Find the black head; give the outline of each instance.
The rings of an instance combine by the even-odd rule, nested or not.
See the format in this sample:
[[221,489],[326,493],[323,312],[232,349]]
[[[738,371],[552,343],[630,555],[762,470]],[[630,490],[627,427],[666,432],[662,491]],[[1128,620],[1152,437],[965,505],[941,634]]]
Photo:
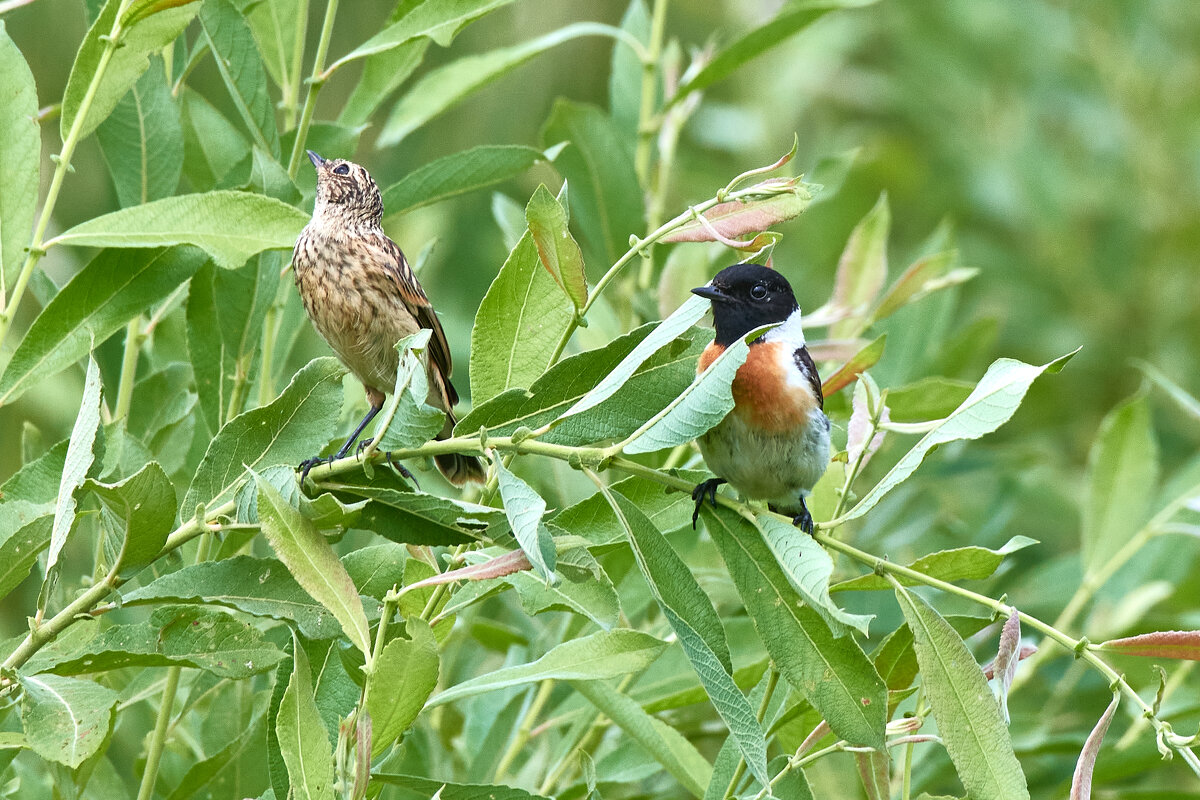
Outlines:
[[784,321],[799,308],[789,283],[779,272],[759,265],[751,264],[737,264],[720,271],[709,285],[692,289],[693,293],[710,300],[712,304],[717,343],[726,346],[760,326]]
[[366,221],[377,221],[381,219],[383,210],[381,195],[377,185],[364,167],[343,159],[325,159],[310,149],[307,153],[317,173],[317,207],[333,207],[339,215],[356,218]]

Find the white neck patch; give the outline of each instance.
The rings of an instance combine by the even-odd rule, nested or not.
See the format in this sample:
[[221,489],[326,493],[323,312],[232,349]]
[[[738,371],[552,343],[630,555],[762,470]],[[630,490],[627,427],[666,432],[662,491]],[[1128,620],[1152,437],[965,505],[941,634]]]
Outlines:
[[764,335],[764,341],[780,341],[794,348],[798,348],[805,345],[805,338],[802,326],[802,311],[798,308],[781,324]]

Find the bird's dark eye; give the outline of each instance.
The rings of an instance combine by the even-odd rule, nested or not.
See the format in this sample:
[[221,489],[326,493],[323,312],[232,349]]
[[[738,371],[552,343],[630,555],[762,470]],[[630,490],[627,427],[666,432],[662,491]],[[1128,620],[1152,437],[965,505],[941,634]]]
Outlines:
[[341,164],[333,169],[333,173],[340,175],[348,175],[349,171],[349,166],[346,164]]
[[766,298],[768,294],[767,288],[763,284],[759,284],[752,287],[750,294],[753,299],[757,300],[761,300]]

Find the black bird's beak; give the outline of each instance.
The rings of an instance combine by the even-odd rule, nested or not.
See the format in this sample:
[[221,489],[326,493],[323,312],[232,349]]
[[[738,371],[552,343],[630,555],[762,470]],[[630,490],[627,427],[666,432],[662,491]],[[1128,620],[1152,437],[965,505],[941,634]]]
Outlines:
[[727,301],[731,298],[715,286],[707,285],[691,289],[692,293],[715,302],[723,302]]
[[307,154],[314,167],[318,168],[325,164],[326,160],[312,150],[306,150]]

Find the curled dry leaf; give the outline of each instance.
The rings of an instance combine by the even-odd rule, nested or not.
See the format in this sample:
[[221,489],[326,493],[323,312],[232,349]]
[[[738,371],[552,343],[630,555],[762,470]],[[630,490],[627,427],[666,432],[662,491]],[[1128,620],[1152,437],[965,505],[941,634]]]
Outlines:
[[1014,608],[1005,622],[1001,632],[998,649],[993,671],[997,684],[996,688],[1003,716],[1006,723],[1010,722],[1007,705],[1008,691],[1015,676],[1016,669],[1019,662],[1020,624],[1018,612]]
[[[697,218],[679,227],[661,240],[665,242],[706,242],[732,240],[747,234],[755,234],[765,231],[774,225],[797,216],[811,204],[812,194],[798,178],[788,179],[771,179],[756,185],[776,194],[761,199],[731,201],[719,204],[703,213],[704,220]],[[743,244],[729,245],[740,248],[756,248],[756,239]]]
[[531,564],[522,550],[515,550],[484,562],[437,574],[403,588],[402,593],[460,580],[471,581],[479,581],[502,577],[521,571],[531,569]]
[[[1017,661],[1023,661],[1035,654],[1038,650],[1036,645],[1025,644],[1020,647],[1017,656]],[[992,680],[995,676],[996,661],[992,661],[985,665],[982,669],[984,675],[987,680]]]
[[1120,695],[1114,694],[1113,699],[1087,738],[1076,766],[1073,776],[1070,794],[1071,800],[1088,800],[1091,796],[1092,777],[1099,750],[1119,703]]
[[1200,629],[1190,631],[1160,631],[1107,641],[1098,646],[1101,650],[1128,655],[1200,661]]

